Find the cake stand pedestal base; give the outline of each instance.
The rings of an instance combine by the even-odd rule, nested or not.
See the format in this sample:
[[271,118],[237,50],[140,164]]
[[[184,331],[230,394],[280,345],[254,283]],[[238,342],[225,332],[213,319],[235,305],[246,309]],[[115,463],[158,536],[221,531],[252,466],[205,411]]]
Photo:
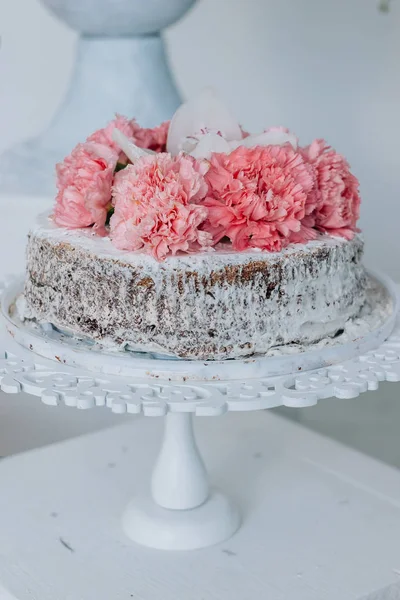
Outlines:
[[185,510],[175,510],[165,509],[156,504],[150,496],[142,496],[134,499],[128,506],[123,516],[123,529],[126,535],[134,541],[142,545],[162,550],[194,550],[214,545],[231,537],[239,527],[240,521],[239,514],[237,510],[224,495],[217,491],[212,491],[210,495],[202,505],[193,509]]
[[192,414],[188,412],[168,413],[165,419],[164,435],[161,449],[153,472],[151,488],[152,493],[134,497],[123,514],[123,529],[127,536],[137,543],[150,547],[166,550],[193,550],[216,544],[229,538],[236,532],[240,523],[239,513],[230,501],[218,491],[209,489],[207,474],[194,437]]

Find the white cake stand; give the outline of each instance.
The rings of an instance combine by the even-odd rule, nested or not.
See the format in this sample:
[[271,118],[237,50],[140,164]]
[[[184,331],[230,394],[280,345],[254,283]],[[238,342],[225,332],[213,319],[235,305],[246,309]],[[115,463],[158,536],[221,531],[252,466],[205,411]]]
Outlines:
[[[55,406],[61,403],[83,409],[104,406],[115,412],[165,417],[164,437],[148,490],[133,498],[123,514],[122,525],[127,536],[139,544],[165,550],[191,550],[212,545],[231,537],[240,526],[240,515],[234,504],[219,491],[209,487],[206,470],[194,438],[192,416],[218,416],[229,410],[238,411],[260,410],[281,406],[303,407],[315,405],[320,398],[353,398],[368,390],[377,390],[380,381],[400,382],[400,320],[397,316],[396,288],[388,279],[379,276],[391,295],[394,309],[387,321],[369,334],[349,343],[295,356],[214,362],[166,360],[133,355],[111,354],[88,347],[54,331],[35,330],[19,321],[14,310],[16,297],[21,291],[21,281],[12,282],[3,290],[1,307],[5,328],[10,335],[1,336],[0,381],[1,390],[8,393],[24,392],[40,397],[45,404]],[[303,372],[310,364],[315,368]]]

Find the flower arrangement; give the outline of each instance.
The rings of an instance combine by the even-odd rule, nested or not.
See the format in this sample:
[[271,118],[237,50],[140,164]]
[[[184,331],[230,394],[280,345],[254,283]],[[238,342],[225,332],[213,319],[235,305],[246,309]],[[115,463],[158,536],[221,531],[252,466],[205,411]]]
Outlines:
[[94,234],[108,236],[113,244],[121,250],[147,252],[160,261],[172,254],[212,249],[222,241],[230,244],[235,251],[256,248],[271,252],[278,251],[292,243],[304,244],[322,234],[352,238],[357,230],[360,203],[359,184],[344,158],[320,139],[305,147],[299,146],[297,138],[284,128],[271,128],[258,135],[251,135],[244,131],[209,89],[196,98],[181,106],[170,121],[152,129],[142,128],[135,122],[119,115],[104,128],[97,131],[76,147],[56,168],[58,190],[53,215],[55,225],[71,229],[91,227]]

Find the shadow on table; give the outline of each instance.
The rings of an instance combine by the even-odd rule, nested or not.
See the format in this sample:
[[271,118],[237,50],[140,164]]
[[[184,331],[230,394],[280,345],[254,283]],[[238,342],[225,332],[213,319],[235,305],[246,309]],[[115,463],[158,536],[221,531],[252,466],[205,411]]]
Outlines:
[[348,446],[397,468],[400,468],[400,439],[399,435],[400,413],[400,384],[382,383],[378,391],[365,393],[354,399],[349,400],[333,399],[321,400],[315,407],[299,409],[282,407],[273,411],[310,429],[327,436]]

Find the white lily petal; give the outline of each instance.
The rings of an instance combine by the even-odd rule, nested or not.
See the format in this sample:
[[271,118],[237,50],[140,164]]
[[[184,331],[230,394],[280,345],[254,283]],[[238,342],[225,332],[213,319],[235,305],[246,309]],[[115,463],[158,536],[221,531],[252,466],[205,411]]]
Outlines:
[[181,144],[181,149],[184,153],[189,154],[195,149],[198,143],[199,138],[189,137],[183,140]]
[[200,137],[198,142],[190,153],[193,157],[198,159],[201,158],[209,159],[213,152],[226,153],[230,153],[230,145],[228,141],[219,135],[210,133],[211,134],[205,134]]
[[141,148],[137,146],[126,137],[119,129],[115,128],[112,133],[112,137],[115,142],[131,161],[133,163],[139,158],[150,154],[154,154],[154,152],[150,150]]
[[275,145],[282,145],[286,143],[290,143],[295,151],[297,148],[297,139],[295,135],[277,129],[273,129],[256,135],[251,135],[235,143],[238,145],[234,147],[236,147],[240,145],[248,147],[260,146]]
[[214,132],[220,132],[226,140],[233,140],[242,138],[242,133],[239,125],[222,102],[218,98],[215,92],[212,88],[206,88],[196,97],[181,105],[172,118],[168,132],[167,147],[167,151],[174,155],[178,154],[183,149],[183,145],[186,138],[196,137],[203,132],[207,131]]

